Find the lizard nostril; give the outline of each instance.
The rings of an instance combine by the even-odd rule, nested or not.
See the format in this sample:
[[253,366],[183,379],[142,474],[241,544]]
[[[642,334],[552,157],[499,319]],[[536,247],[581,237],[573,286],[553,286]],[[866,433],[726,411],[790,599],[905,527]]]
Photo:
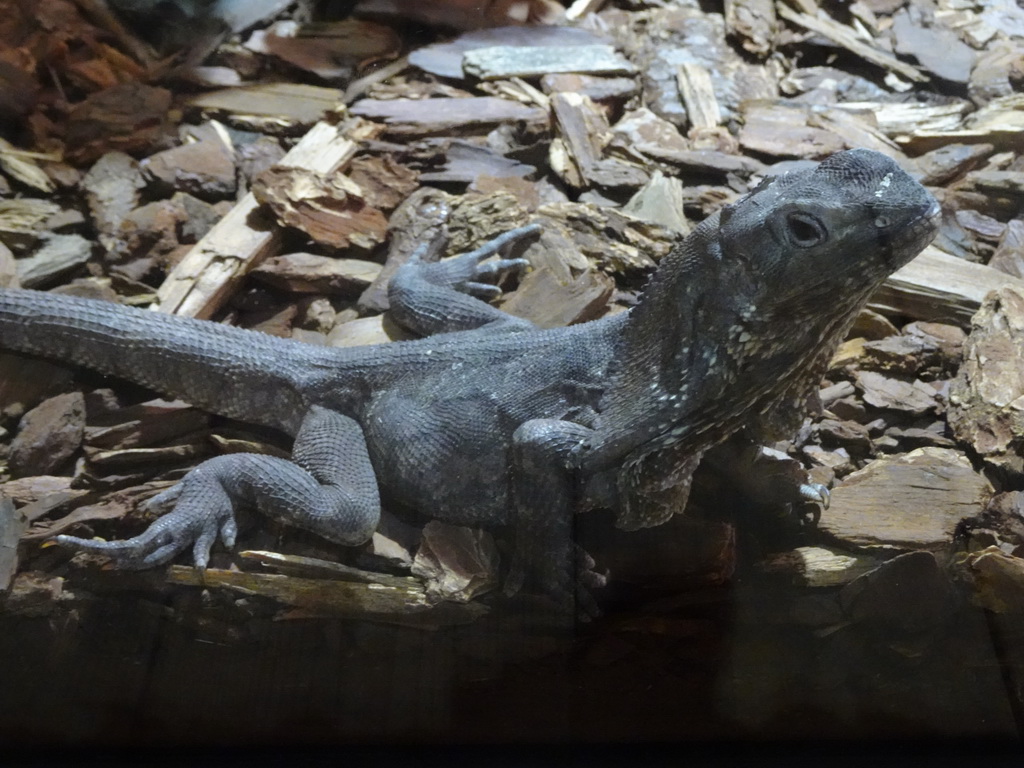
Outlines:
[[876,227],[881,229],[890,227],[893,223],[891,218],[884,215],[880,215],[875,218],[874,223]]

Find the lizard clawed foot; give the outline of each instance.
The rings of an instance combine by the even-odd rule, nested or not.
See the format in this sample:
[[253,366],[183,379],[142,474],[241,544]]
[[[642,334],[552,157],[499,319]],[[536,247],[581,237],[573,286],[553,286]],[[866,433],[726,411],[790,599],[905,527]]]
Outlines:
[[212,547],[218,538],[230,549],[234,546],[237,530],[231,498],[218,481],[216,474],[203,470],[205,464],[192,470],[179,483],[145,502],[143,508],[150,512],[173,507],[171,511],[155,520],[145,532],[130,539],[111,541],[92,540],[66,535],[59,535],[54,539],[58,544],[109,557],[116,567],[131,570],[140,570],[164,564],[191,546],[196,567],[205,568],[209,561]]
[[586,622],[598,617],[602,613],[591,591],[606,587],[609,575],[608,571],[598,571],[594,560],[580,545],[575,545],[576,567],[575,608],[577,619]]
[[[574,566],[560,567],[555,561],[549,561],[540,569],[535,579],[535,586],[544,594],[551,598],[560,612],[570,616],[574,614],[579,621],[589,621],[602,613],[591,591],[606,586],[609,573],[595,570],[595,560],[578,545],[573,545]],[[529,581],[526,577],[527,570],[521,562],[514,562],[506,578],[503,591],[508,596],[514,596]]]
[[421,267],[426,278],[437,285],[443,285],[458,291],[490,300],[502,294],[501,288],[491,282],[506,272],[519,271],[529,266],[528,260],[521,258],[500,258],[484,263],[485,260],[515,246],[522,248],[524,242],[540,233],[540,225],[532,224],[511,231],[489,241],[477,249],[436,263],[426,264]]

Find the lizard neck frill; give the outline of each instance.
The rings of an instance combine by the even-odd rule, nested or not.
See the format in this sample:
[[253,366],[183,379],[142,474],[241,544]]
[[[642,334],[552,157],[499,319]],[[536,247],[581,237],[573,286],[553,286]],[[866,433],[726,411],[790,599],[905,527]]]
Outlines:
[[[628,319],[618,340],[610,383],[601,402],[595,444],[601,447],[585,457],[583,468],[601,469],[652,443],[690,419],[693,404],[705,398],[708,386],[719,387],[717,380],[728,374],[718,356],[728,328],[736,323],[736,307],[749,292],[742,274],[727,275],[714,237],[716,222],[708,219],[664,259]],[[727,291],[720,287],[735,276]]]
[[668,449],[701,452],[746,425],[756,434],[772,440],[797,426],[832,354],[874,285],[843,284],[822,294],[810,287],[783,300],[766,289],[739,259],[721,259],[715,243],[699,231],[663,262],[637,307],[631,313],[623,333],[610,386],[602,400],[597,428],[600,448],[583,461],[584,468],[600,469],[618,462],[635,463],[651,453]]

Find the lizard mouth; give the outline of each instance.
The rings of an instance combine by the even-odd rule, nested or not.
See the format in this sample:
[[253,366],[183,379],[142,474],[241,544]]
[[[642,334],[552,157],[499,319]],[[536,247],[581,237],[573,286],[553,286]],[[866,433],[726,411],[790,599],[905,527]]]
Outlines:
[[937,233],[941,216],[941,208],[938,202],[932,199],[929,205],[898,232],[889,242],[885,251],[892,271],[899,269],[919,254],[934,238]]

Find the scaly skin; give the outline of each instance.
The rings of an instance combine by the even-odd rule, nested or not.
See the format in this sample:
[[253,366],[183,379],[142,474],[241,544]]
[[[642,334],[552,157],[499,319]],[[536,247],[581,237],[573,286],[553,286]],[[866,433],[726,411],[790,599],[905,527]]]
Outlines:
[[637,307],[628,314],[563,329],[540,330],[473,297],[495,291],[480,280],[523,263],[513,258],[482,265],[481,260],[534,234],[535,226],[517,230],[475,252],[433,265],[412,260],[393,279],[390,296],[395,317],[426,339],[353,349],[322,348],[211,323],[32,291],[0,290],[0,347],[67,361],[129,380],[220,414],[281,429],[296,436],[292,461],[237,453],[207,460],[151,505],[169,511],[137,538],[110,543],[59,536],[60,543],[110,555],[122,567],[157,566],[191,546],[196,565],[205,565],[215,539],[234,545],[234,507],[242,503],[343,544],[360,544],[374,532],[382,503],[460,524],[513,527],[517,542],[507,590],[527,581],[569,605],[575,595],[592,612],[588,588],[602,583],[573,549],[572,517],[585,505],[614,505],[625,529],[657,524],[677,509],[665,507],[657,493],[665,476],[684,488],[703,453],[741,429],[755,439],[774,439],[797,425],[831,355],[869,295],[887,276],[914,257],[934,237],[938,207],[933,198],[889,159],[867,150],[838,153],[815,169],[774,179],[705,221],[661,263]]

